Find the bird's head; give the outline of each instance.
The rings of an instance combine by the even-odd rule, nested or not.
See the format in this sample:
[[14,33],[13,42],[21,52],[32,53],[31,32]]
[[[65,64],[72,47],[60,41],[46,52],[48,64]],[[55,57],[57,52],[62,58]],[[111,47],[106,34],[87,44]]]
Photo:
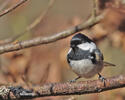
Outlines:
[[83,44],[89,42],[87,43],[91,43],[93,41],[91,40],[86,36],[83,34],[80,33],[76,34],[76,35],[72,37],[70,44],[70,46],[74,51],[76,47],[77,49],[78,45]]

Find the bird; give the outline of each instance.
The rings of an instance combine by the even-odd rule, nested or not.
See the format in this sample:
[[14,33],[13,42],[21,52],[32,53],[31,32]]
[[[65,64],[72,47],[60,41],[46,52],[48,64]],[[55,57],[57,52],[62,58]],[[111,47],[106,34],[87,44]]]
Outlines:
[[90,78],[96,75],[97,73],[99,77],[99,78],[101,81],[105,81],[105,79],[100,73],[104,67],[105,66],[114,66],[116,65],[108,62],[105,62],[104,59],[103,54],[97,46],[94,41],[85,35],[81,33],[77,33],[77,34],[73,36],[70,42],[70,48],[67,54],[67,61],[69,65],[73,72],[77,74],[78,77],[74,78],[76,79],[71,80],[71,82],[74,82],[80,78]]

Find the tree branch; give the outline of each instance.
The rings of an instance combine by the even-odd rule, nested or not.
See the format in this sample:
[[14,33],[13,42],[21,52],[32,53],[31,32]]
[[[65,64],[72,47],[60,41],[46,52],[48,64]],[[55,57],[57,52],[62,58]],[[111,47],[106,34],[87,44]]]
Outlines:
[[1,17],[16,9],[18,7],[27,1],[29,0],[20,0],[18,3],[11,7],[5,10],[1,13],[0,12],[0,17]]
[[56,0],[49,0],[49,1],[48,5],[44,12],[42,12],[38,18],[37,18],[27,27],[26,28],[24,31],[14,36],[7,39],[1,41],[0,44],[1,45],[7,44],[12,42],[16,40],[18,38],[24,35],[25,33],[29,33],[30,32],[27,32],[31,30],[44,20],[49,11],[52,7],[55,1]]
[[89,28],[96,24],[102,19],[103,19],[104,15],[104,14],[100,15],[95,17],[96,18],[90,17],[91,18],[87,20],[87,21],[76,26],[68,29],[64,31],[57,33],[54,35],[48,37],[44,37],[43,39],[43,36],[35,38],[30,40],[26,40],[21,42],[6,44],[7,45],[0,46],[0,54],[2,54],[8,52],[20,50],[22,49],[31,47],[40,45],[41,44],[46,44],[51,43],[56,41],[67,37],[71,35],[84,29]]
[[42,86],[33,86],[32,90],[24,89],[23,87],[19,86],[6,86],[4,85],[0,86],[0,98],[1,100],[5,100],[6,98],[6,100],[10,99],[8,100],[21,99],[28,99],[41,97],[50,96],[54,96],[71,95],[79,95],[83,94],[98,93],[105,91],[106,91],[119,88],[125,87],[125,77],[124,75],[120,75],[120,76],[113,77],[111,78],[107,78],[105,81],[105,85],[104,87],[104,83],[99,80],[95,80],[79,82],[69,83],[71,82],[61,83],[52,83],[46,84]]
[[0,5],[0,11],[1,11],[8,5],[11,0],[6,0],[3,2],[4,3]]
[[97,11],[97,0],[93,0],[93,10],[92,8],[93,12],[92,10],[92,16],[95,17],[96,17]]

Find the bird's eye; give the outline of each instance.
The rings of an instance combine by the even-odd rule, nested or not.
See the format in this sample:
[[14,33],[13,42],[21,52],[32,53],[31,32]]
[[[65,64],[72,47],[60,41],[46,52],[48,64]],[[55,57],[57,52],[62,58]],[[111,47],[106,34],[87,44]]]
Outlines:
[[73,43],[76,45],[81,44],[81,41],[74,41]]
[[81,42],[81,39],[77,38],[75,38],[71,40],[71,46],[72,48],[77,47],[77,45],[81,44],[82,40]]

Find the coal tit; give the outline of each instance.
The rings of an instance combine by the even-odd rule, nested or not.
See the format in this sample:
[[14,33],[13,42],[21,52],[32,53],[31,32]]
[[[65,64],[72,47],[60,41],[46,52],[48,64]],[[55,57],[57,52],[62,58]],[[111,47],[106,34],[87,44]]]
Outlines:
[[106,62],[104,62],[103,55],[99,49],[94,42],[95,41],[93,41],[89,38],[83,34],[79,33],[72,37],[72,38],[70,42],[70,47],[71,47],[67,55],[67,59],[68,63],[73,71],[79,76],[73,80],[71,81],[76,81],[78,79],[82,77],[86,78],[90,78],[97,74],[99,75],[99,80],[100,78],[103,82],[104,80],[104,79],[100,74],[100,73],[104,66],[114,66],[116,65]]

